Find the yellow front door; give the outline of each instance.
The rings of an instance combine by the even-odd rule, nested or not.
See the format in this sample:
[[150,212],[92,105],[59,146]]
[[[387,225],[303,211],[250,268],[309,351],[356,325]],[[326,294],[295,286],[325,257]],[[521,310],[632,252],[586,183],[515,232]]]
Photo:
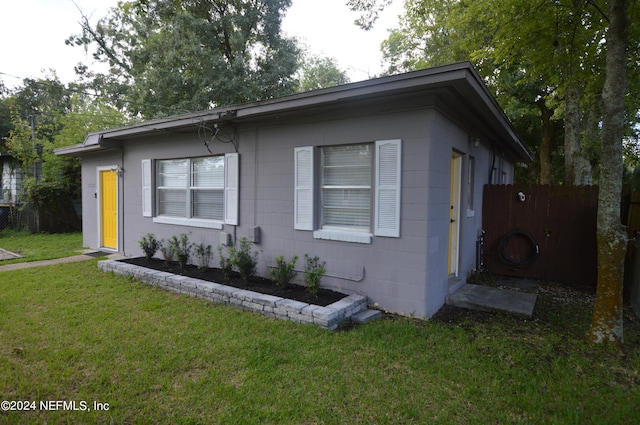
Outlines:
[[117,174],[115,170],[105,170],[100,172],[100,208],[101,246],[107,248],[117,249]]
[[451,166],[450,197],[450,210],[449,241],[448,264],[448,272],[450,276],[458,276],[458,271],[459,242],[460,226],[459,222],[460,216],[460,193],[461,189],[460,185],[461,177],[461,156],[455,153],[452,155]]

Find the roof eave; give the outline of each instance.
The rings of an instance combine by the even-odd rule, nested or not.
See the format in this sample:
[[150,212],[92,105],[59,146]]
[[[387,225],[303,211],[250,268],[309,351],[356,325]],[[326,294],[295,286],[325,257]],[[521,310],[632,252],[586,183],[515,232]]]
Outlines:
[[384,96],[388,94],[411,93],[417,88],[435,88],[444,86],[465,84],[478,96],[482,106],[487,108],[500,131],[501,136],[506,138],[514,153],[523,159],[533,160],[532,156],[520,140],[504,113],[469,62],[459,63],[359,82],[246,104],[213,109],[196,113],[169,117],[153,120],[130,126],[89,134],[83,145],[77,145],[71,149],[56,151],[57,154],[70,155],[93,152],[118,146],[108,146],[109,142],[118,145],[122,139],[134,138],[161,131],[169,131],[201,124],[232,120],[238,122],[255,120],[288,112],[297,112],[314,108],[353,100]]
[[80,154],[84,154],[89,153],[100,151],[104,149],[101,145],[93,145],[87,146],[84,144],[78,144],[70,146],[53,149],[55,154],[61,156],[76,156]]
[[121,148],[121,143],[116,140],[105,140],[103,137],[103,133],[90,133],[82,144],[78,144],[54,149],[54,154],[61,156],[74,156],[108,150]]
[[510,146],[514,154],[524,160],[533,161],[534,159],[532,155],[517,134],[510,121],[482,80],[480,76],[473,67],[470,67],[467,81],[479,96],[494,118],[499,126],[500,131],[506,139],[510,139],[513,143]]

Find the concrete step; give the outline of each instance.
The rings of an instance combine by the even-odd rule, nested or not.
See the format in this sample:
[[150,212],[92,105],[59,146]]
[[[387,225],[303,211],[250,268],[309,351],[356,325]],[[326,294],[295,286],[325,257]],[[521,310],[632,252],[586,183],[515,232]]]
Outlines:
[[454,306],[484,311],[500,312],[513,314],[519,316],[529,318],[533,317],[533,312],[537,298],[536,294],[525,293],[504,289],[471,284],[466,284],[457,291],[447,298],[446,304]]
[[367,309],[351,316],[351,319],[354,323],[363,324],[376,319],[382,316],[382,311]]

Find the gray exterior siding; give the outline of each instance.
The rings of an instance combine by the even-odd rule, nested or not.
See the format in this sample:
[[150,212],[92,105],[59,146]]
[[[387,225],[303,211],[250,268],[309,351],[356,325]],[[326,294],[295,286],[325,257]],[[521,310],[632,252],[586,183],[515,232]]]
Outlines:
[[[492,152],[484,145],[471,146],[468,134],[433,108],[375,116],[363,116],[320,120],[294,121],[257,126],[253,125],[240,128],[238,133],[240,160],[240,222],[236,229],[229,225],[220,230],[154,223],[153,219],[142,215],[142,159],[154,160],[202,156],[209,154],[196,134],[179,135],[163,133],[125,144],[122,150],[86,156],[83,161],[83,223],[84,245],[100,249],[97,198],[97,167],[121,165],[123,171],[119,184],[119,251],[128,256],[143,255],[137,241],[148,232],[165,239],[180,233],[188,233],[191,241],[219,246],[221,231],[235,233],[237,238],[250,235],[253,227],[260,227],[261,243],[255,246],[260,252],[259,274],[268,276],[268,267],[274,264],[277,256],[316,255],[327,262],[328,270],[322,281],[323,286],[350,293],[367,294],[372,305],[392,312],[429,318],[441,307],[448,293],[449,208],[452,151],[462,155],[462,181],[467,182],[469,155],[475,156],[474,215],[467,214],[468,186],[463,183],[460,240],[460,277],[463,281],[475,267],[475,242],[481,226],[482,186],[487,183]],[[402,139],[402,159],[401,238],[373,237],[371,244],[365,244],[315,239],[312,231],[293,230],[294,184],[293,152],[295,147],[336,145],[369,142],[383,139]],[[231,145],[217,143],[210,147],[215,155],[234,151]]]
[[[317,256],[327,263],[327,273],[321,281],[322,286],[345,292],[367,295],[370,305],[390,312],[424,318],[430,317],[441,308],[447,296],[466,281],[476,267],[476,241],[482,225],[482,194],[485,183],[512,183],[515,159],[532,159],[469,63],[462,63],[235,107],[161,119],[128,127],[90,134],[84,144],[60,150],[60,155],[80,155],[83,159],[83,222],[84,244],[92,248],[100,248],[98,167],[121,167],[118,182],[118,251],[127,256],[142,256],[138,242],[147,232],[165,240],[181,233],[187,233],[191,242],[219,246],[222,231],[236,238],[251,237],[256,226],[260,230],[258,273],[266,277],[277,256],[299,256],[298,270],[303,268],[303,254]],[[387,236],[376,236],[373,218],[376,208],[373,201],[370,243],[322,239],[319,233],[320,191],[319,187],[321,147],[373,143],[382,140],[401,140],[401,193],[399,238],[394,230]],[[161,223],[143,214],[143,161],[200,157],[235,153],[239,155],[238,225],[222,224],[208,228]],[[296,176],[304,167],[296,169],[295,151],[314,153],[315,197],[315,223],[304,222],[303,230],[295,229]],[[453,156],[459,172],[459,216],[455,217],[459,242],[454,260],[456,275],[449,276],[450,224]],[[235,145],[211,138],[213,125],[226,126],[230,121],[235,129]],[[207,123],[210,135],[205,139],[201,126]],[[211,265],[218,265],[217,254]],[[372,198],[376,188],[372,182]]]

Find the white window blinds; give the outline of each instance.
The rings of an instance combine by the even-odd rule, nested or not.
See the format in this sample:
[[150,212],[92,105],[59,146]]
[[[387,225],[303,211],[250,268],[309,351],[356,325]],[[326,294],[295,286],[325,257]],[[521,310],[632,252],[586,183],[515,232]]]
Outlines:
[[[238,225],[239,156],[236,152],[230,154],[207,157],[164,160],[159,160],[155,162],[156,181],[155,179],[156,213],[158,217],[181,218],[188,220],[208,220],[222,222],[233,225]],[[152,160],[142,160],[143,216],[152,216],[153,197]]]
[[158,190],[158,214],[176,217],[188,217],[187,212],[187,197],[188,195],[187,190],[189,182],[189,160],[183,159],[181,160],[166,160],[158,161],[158,172],[157,176]]
[[211,157],[192,159],[192,166],[191,200],[192,208],[192,217],[197,218],[216,220],[222,220],[224,216],[224,168],[224,157],[218,156],[216,157]]
[[371,184],[372,146],[368,144],[355,145],[324,147],[322,153],[321,173],[322,177],[322,226],[328,228],[348,228],[354,230],[370,231],[371,213]]

